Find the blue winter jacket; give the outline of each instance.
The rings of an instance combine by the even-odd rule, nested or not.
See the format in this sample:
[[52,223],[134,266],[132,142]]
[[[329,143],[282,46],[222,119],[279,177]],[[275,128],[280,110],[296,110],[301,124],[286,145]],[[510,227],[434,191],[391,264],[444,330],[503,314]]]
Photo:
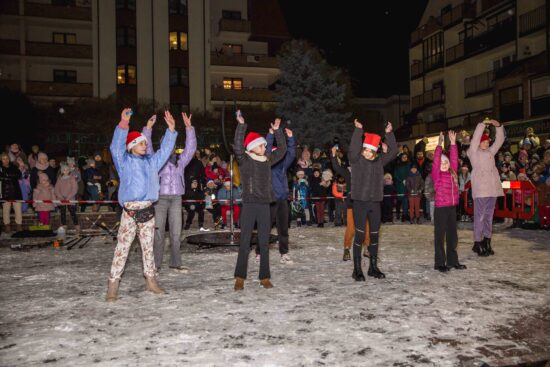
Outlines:
[[[275,199],[278,200],[287,200],[289,195],[288,181],[287,176],[287,170],[292,164],[296,157],[295,138],[290,136],[287,141],[287,151],[283,159],[271,167],[272,187]],[[266,152],[272,152],[274,137],[271,133],[266,136],[267,146]]]
[[120,179],[120,183],[118,195],[119,204],[122,206],[127,202],[138,201],[149,201],[154,202],[158,200],[159,194],[159,177],[158,173],[170,156],[174,148],[177,136],[177,132],[172,132],[167,128],[159,150],[152,155],[148,155],[140,156],[129,153],[126,149],[126,140],[129,129],[124,129],[117,125],[110,148],[114,163]]

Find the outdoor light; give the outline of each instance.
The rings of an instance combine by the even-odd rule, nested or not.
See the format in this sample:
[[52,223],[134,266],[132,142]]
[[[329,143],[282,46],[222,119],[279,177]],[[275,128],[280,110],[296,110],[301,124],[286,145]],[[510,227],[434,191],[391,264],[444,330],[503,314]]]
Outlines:
[[59,112],[60,114],[64,114],[65,111],[63,107],[61,107],[60,109],[59,107]]

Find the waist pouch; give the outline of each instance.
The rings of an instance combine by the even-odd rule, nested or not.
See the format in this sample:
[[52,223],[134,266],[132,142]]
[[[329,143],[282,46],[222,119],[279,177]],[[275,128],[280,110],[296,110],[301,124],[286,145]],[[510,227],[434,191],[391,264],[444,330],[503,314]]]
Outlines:
[[128,209],[125,207],[123,207],[124,211],[133,219],[138,223],[145,223],[149,221],[154,218],[155,214],[155,210],[153,205],[149,205],[151,206],[141,209]]

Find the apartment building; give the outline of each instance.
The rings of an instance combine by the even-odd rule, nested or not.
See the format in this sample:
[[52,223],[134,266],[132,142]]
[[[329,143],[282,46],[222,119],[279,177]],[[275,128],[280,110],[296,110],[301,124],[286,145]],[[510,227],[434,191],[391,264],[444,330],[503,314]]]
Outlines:
[[25,93],[37,101],[68,102],[80,98],[117,96],[133,104],[141,99],[156,100],[159,104],[176,109],[211,110],[224,101],[255,105],[274,104],[273,84],[278,78],[279,72],[275,55],[280,47],[289,37],[277,0],[250,1],[241,0],[4,0],[0,2],[0,85]]
[[410,139],[435,134],[448,128],[461,129],[470,129],[486,116],[498,119],[510,127],[508,136],[521,135],[526,126],[533,126],[540,135],[550,133],[550,82],[548,45],[549,35],[548,17],[549,7],[547,0],[431,0],[427,5],[418,29],[412,32],[409,54],[410,64],[410,80],[411,112],[406,118],[406,123],[400,134]]

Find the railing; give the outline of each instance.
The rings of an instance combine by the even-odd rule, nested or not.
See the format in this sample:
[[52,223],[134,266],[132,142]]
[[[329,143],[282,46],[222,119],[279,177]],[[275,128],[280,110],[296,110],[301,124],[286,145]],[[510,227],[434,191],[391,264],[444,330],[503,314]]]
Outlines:
[[418,60],[411,65],[410,69],[411,79],[414,79],[422,75],[423,73],[423,64],[422,62]]
[[16,40],[0,39],[0,54],[20,55],[20,41]]
[[274,92],[268,89],[258,88],[229,89],[225,89],[221,87],[212,87],[211,92],[211,99],[219,101],[226,100],[230,101],[234,100],[239,101],[262,102],[275,102]]
[[436,54],[423,59],[423,72],[426,73],[437,69],[443,67],[443,52]]
[[475,7],[469,4],[463,3],[451,9],[451,11],[441,14],[441,20],[442,26],[445,28],[450,26],[461,22],[465,18],[471,18],[475,17]]
[[446,52],[446,65],[449,65],[457,61],[458,61],[464,57],[465,53],[464,43],[460,43],[456,45],[447,49]]
[[414,110],[420,109],[435,103],[443,102],[445,98],[443,88],[440,87],[427,91],[422,94],[413,97],[411,101],[411,109]]
[[211,52],[211,65],[232,66],[248,66],[255,67],[274,68],[278,68],[278,62],[276,58],[265,55],[251,54],[223,54],[219,52]]
[[67,83],[53,82],[33,81],[29,81],[26,86],[27,90],[26,93],[30,95],[47,96],[56,96],[79,97],[92,97],[93,93],[93,85],[90,83]]
[[24,8],[24,14],[27,16],[32,16],[63,19],[84,20],[91,21],[92,17],[92,12],[91,7],[69,6],[59,6],[50,4],[26,2]]
[[225,19],[220,19],[219,24],[219,33],[224,31],[228,32],[232,32],[251,33],[251,22],[247,20]]
[[495,6],[502,3],[511,2],[510,0],[482,0],[481,3],[481,10],[482,12]]
[[519,32],[520,36],[523,36],[544,28],[546,23],[546,16],[545,7],[544,5],[527,13],[521,15],[519,20],[520,26]]
[[63,57],[67,58],[71,58],[92,59],[92,45],[62,44],[49,43],[35,42],[26,42],[26,55],[35,56]]
[[428,22],[411,33],[411,47],[421,42],[423,38],[441,29],[441,22],[440,17],[431,17]]
[[465,79],[464,82],[465,97],[467,97],[484,92],[490,90],[494,87],[495,75],[495,71],[489,71],[484,73],[471,77]]

